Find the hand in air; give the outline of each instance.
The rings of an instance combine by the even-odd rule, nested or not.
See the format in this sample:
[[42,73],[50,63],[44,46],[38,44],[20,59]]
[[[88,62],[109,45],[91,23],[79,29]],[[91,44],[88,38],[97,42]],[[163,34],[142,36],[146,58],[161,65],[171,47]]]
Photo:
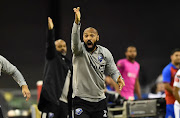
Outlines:
[[80,7],[75,8],[73,9],[75,13],[75,23],[78,24],[79,24],[81,16],[80,9]]

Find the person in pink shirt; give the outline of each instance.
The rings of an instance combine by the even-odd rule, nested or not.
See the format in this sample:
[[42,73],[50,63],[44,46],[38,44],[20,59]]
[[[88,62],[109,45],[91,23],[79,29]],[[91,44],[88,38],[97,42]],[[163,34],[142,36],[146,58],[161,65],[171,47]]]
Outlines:
[[140,67],[139,63],[135,61],[136,55],[137,57],[137,52],[136,47],[132,46],[130,46],[126,49],[125,56],[126,54],[126,58],[124,59],[120,59],[117,63],[117,67],[122,75],[122,76],[124,79],[126,86],[122,87],[124,88],[122,89],[120,94],[128,100],[134,100],[134,91],[137,95],[139,100],[140,98],[141,100],[141,92],[139,80],[139,73]]

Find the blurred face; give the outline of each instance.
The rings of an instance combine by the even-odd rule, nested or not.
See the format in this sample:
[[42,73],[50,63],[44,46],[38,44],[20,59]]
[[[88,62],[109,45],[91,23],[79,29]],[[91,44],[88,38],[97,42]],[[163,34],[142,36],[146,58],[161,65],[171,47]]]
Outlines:
[[137,51],[135,47],[128,47],[126,53],[125,54],[128,59],[133,60],[135,59],[137,55]]
[[164,83],[158,83],[157,86],[157,91],[155,92],[164,92],[165,90]]
[[60,39],[61,40],[56,40],[55,43],[56,50],[59,52],[61,52],[61,54],[65,56],[67,52],[67,48],[66,43],[65,41]]
[[180,51],[175,52],[172,56],[171,54],[171,59],[172,63],[176,65],[180,64]]
[[91,49],[92,47],[94,49],[96,47],[94,47],[96,43],[99,39],[99,36],[96,30],[97,29],[92,28],[88,28],[84,30],[83,36],[83,40],[85,44],[87,47],[87,48]]

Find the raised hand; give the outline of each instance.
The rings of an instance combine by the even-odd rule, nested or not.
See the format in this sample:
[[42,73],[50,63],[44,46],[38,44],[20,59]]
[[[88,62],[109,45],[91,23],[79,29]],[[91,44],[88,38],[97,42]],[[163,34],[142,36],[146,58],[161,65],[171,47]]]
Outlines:
[[52,20],[49,16],[48,19],[48,29],[51,30],[53,29],[54,25]]
[[79,24],[81,16],[80,11],[80,7],[75,8],[73,9],[75,13],[75,23],[78,24]]

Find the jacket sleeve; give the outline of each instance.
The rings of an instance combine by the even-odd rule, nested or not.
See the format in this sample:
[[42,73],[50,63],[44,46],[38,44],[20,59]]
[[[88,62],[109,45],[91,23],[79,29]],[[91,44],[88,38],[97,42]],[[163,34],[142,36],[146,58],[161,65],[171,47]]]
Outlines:
[[110,76],[111,76],[114,81],[117,82],[117,80],[120,76],[121,79],[123,79],[120,72],[119,71],[115,63],[112,55],[109,50],[106,50],[106,56],[107,62],[105,70],[105,73]]
[[23,85],[27,85],[26,82],[24,78],[18,69],[13,65],[6,59],[4,57],[0,56],[0,63],[2,72],[6,73],[12,76],[14,80],[18,83],[20,87]]
[[48,36],[46,44],[46,56],[47,60],[50,60],[54,58],[56,53],[55,44],[54,43],[55,39],[54,30],[48,30]]
[[71,45],[72,53],[76,55],[80,55],[78,54],[82,53],[82,46],[80,38],[80,24],[77,25],[74,21],[73,25],[71,37]]

